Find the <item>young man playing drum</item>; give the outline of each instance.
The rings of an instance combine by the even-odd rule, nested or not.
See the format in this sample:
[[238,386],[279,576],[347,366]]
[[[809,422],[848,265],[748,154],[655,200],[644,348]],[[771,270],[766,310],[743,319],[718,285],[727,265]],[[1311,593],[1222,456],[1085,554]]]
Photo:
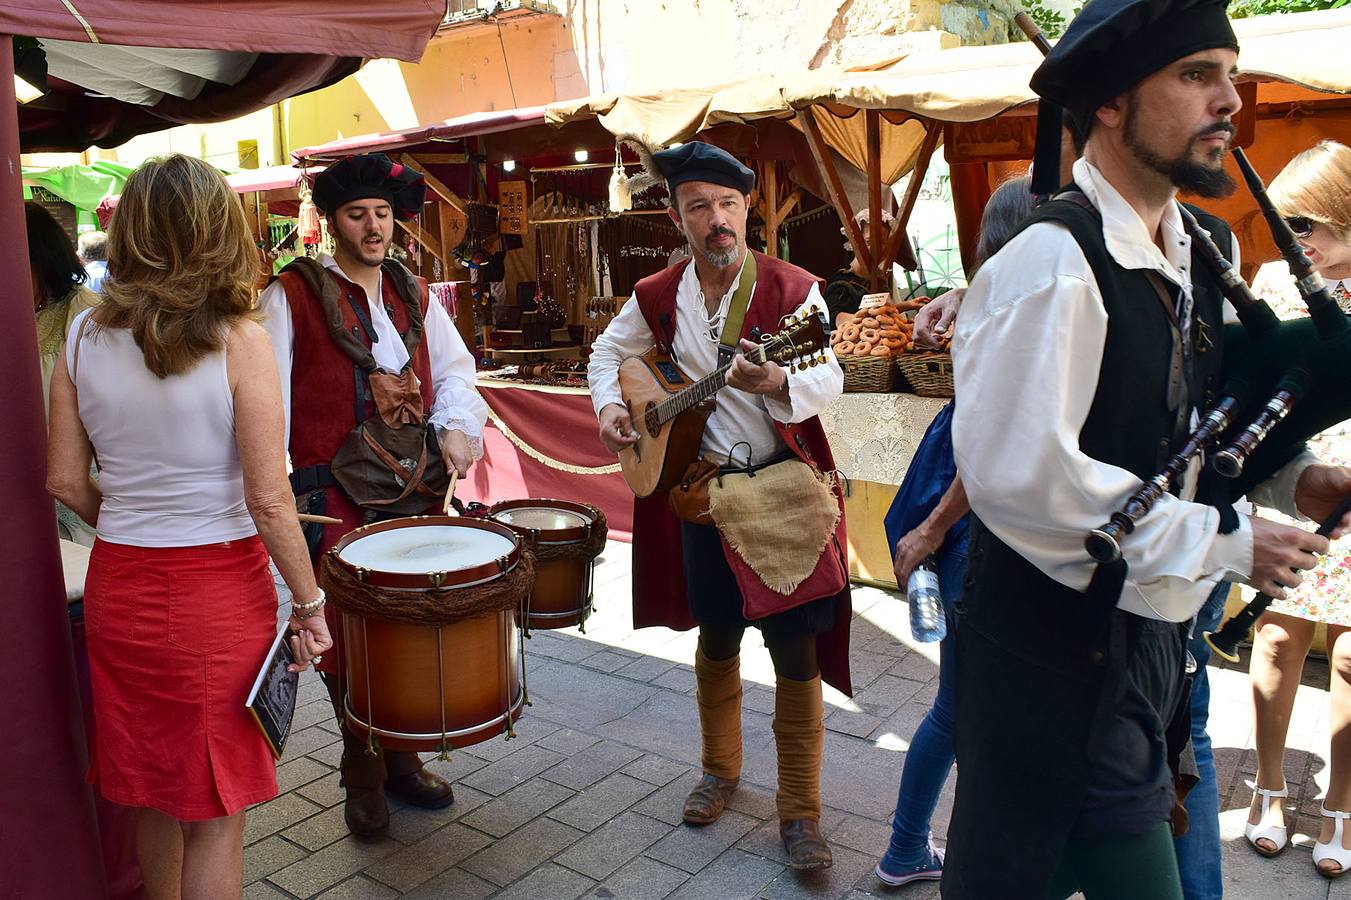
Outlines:
[[[1120,543],[1123,559],[1095,567],[1083,542],[1181,446],[1209,392],[1218,389],[1222,299],[1219,278],[1194,248],[1174,199],[1179,188],[1213,198],[1234,188],[1222,168],[1241,102],[1234,86],[1238,46],[1221,0],[1095,0],[1082,11],[1032,78],[1042,100],[1065,108],[1087,144],[1067,191],[1035,211],[1029,225],[981,268],[966,295],[957,328],[955,450],[973,511],[969,578],[957,640],[957,789],[942,886],[944,898],[1062,898],[1081,890],[1089,898],[1182,898],[1170,827],[1175,795],[1165,736],[1183,697],[1186,627],[1218,581],[1242,580],[1276,595],[1327,549],[1327,539],[1234,512],[1227,484],[1192,467]],[[1321,520],[1351,488],[1347,474],[1304,456],[1259,488],[1268,502]],[[1224,223],[1200,216],[1221,247],[1231,245]],[[1054,166],[1056,147],[1039,146],[1038,158]]]
[[[824,514],[804,529],[765,519],[732,550],[727,533],[731,519],[712,514],[716,525],[676,520],[662,491],[635,502],[633,585],[635,625],[700,629],[695,665],[704,775],[684,804],[684,820],[696,825],[716,821],[738,783],[742,761],[739,649],[746,626],[760,627],[777,673],[774,729],[778,756],[778,812],[790,866],[803,869],[829,867],[832,853],[818,831],[820,766],[824,738],[821,677],[848,693],[847,644],[850,611],[841,497],[829,476],[835,468],[818,415],[842,390],[843,375],[828,347],[824,364],[791,373],[772,362],[757,366],[736,355],[703,434],[700,454],[714,470],[736,471],[747,485],[789,484],[772,499],[783,510],[815,506]],[[655,155],[671,196],[670,218],[687,236],[695,256],[637,283],[634,295],[595,343],[587,374],[604,444],[616,453],[634,443],[634,425],[623,403],[618,375],[621,362],[654,346],[675,357],[686,377],[700,379],[738,351],[753,347],[745,338],[757,327],[766,334],[776,331],[785,316],[823,308],[818,279],[801,269],[746,249],[747,203],[755,174],[717,147],[694,141]],[[806,559],[795,580],[768,588],[763,576],[776,556]],[[755,479],[745,479],[746,468],[759,470]],[[792,543],[806,538],[803,550]]]
[[[312,199],[326,218],[335,247],[333,255],[321,254],[310,274],[329,280],[339,293],[336,314],[384,372],[401,373],[410,368],[429,423],[435,428],[445,469],[463,476],[480,454],[486,407],[474,388],[475,364],[444,308],[428,301],[426,284],[420,279],[386,276],[383,270],[395,223],[421,214],[426,188],[421,176],[378,153],[345,158],[316,177]],[[366,372],[342,350],[330,332],[319,293],[304,277],[284,274],[261,294],[260,307],[276,353],[288,419],[293,488],[304,510],[342,519],[342,525],[307,526],[315,560],[349,531],[378,517],[357,505],[334,477],[329,465],[354,428],[376,412]],[[423,768],[417,754],[401,752],[367,754],[367,742],[344,727],[341,772],[346,793],[345,818],[351,832],[362,835],[378,834],[388,827],[387,793],[416,806],[439,808],[454,802],[450,783]],[[337,644],[320,666],[339,721],[343,722],[343,689],[340,681],[341,625],[330,621]],[[406,341],[409,331],[421,324],[421,340]],[[396,276],[407,276],[403,269],[389,269]],[[416,344],[410,365],[409,342]],[[416,304],[421,322],[411,312]]]

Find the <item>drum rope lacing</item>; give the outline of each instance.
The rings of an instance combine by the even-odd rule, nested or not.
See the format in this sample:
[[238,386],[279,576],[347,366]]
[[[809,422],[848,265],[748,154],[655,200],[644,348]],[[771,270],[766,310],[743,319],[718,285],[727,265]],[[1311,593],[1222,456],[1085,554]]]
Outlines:
[[321,565],[321,579],[328,599],[341,611],[368,618],[422,625],[446,625],[498,611],[519,608],[523,597],[529,594],[534,581],[535,557],[530,548],[522,545],[518,563],[499,577],[483,583],[465,587],[387,588],[362,581],[342,564],[332,550],[324,556]]
[[608,521],[603,511],[597,507],[588,505],[594,517],[587,536],[580,541],[568,542],[539,542],[533,549],[537,564],[557,559],[573,559],[592,560],[602,552],[606,544],[608,533]]

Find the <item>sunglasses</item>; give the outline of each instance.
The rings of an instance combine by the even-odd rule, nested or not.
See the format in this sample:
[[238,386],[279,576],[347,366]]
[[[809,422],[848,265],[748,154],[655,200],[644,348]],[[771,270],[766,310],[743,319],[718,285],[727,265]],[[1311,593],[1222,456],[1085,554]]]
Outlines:
[[1314,224],[1313,220],[1305,216],[1294,216],[1290,217],[1285,217],[1285,221],[1296,237],[1305,238],[1311,234],[1314,228]]

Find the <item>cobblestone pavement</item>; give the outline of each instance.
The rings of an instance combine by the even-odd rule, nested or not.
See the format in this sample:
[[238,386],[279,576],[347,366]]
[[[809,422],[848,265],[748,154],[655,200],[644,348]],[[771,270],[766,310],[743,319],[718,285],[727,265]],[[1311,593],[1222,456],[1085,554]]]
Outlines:
[[[629,546],[611,542],[597,568],[595,613],[583,635],[575,629],[535,632],[526,647],[530,706],[511,741],[496,738],[427,764],[455,783],[456,803],[445,810],[427,811],[392,803],[389,836],[365,842],[346,833],[337,768],[341,747],[328,698],[316,675],[304,675],[294,729],[278,773],[280,797],[250,810],[245,839],[246,898],[521,898],[527,900],[686,898],[937,898],[937,884],[924,883],[890,891],[871,872],[886,845],[904,751],[936,692],[937,647],[911,643],[904,600],[875,588],[855,588],[851,661],[856,693],[852,700],[826,688],[827,734],[822,781],[823,831],[833,847],[835,865],[828,872],[804,877],[787,870],[774,812],[773,675],[768,655],[752,629],[743,648],[745,766],[742,781],[727,813],[714,825],[697,829],[680,823],[682,799],[698,776],[699,742],[692,667],[695,635],[656,629],[633,630],[629,609]],[[1312,870],[1309,849],[1316,834],[1319,786],[1327,783],[1327,665],[1311,660],[1296,706],[1286,767],[1295,819],[1295,847],[1275,860],[1263,860],[1246,847],[1241,828],[1254,764],[1246,667],[1213,668],[1212,721],[1224,813],[1226,897],[1242,900],[1351,898],[1351,883],[1322,881]],[[940,845],[950,813],[953,779],[949,779],[933,822]]]

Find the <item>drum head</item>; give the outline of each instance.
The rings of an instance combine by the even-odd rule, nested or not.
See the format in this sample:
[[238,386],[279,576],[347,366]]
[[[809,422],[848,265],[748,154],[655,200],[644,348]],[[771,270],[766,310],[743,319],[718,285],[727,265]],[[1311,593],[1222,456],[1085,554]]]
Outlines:
[[491,517],[495,520],[516,528],[549,531],[586,526],[592,520],[578,512],[564,509],[541,506],[524,506],[500,511]]
[[350,566],[371,571],[401,574],[416,574],[434,572],[454,572],[476,568],[508,556],[517,548],[519,542],[494,530],[445,524],[415,524],[409,526],[377,530],[358,536],[338,548],[338,557]]
[[533,533],[540,543],[569,543],[583,540],[589,536],[600,515],[597,509],[587,505],[564,500],[530,498],[498,502],[490,510],[489,515],[491,520],[507,526],[522,534]]

